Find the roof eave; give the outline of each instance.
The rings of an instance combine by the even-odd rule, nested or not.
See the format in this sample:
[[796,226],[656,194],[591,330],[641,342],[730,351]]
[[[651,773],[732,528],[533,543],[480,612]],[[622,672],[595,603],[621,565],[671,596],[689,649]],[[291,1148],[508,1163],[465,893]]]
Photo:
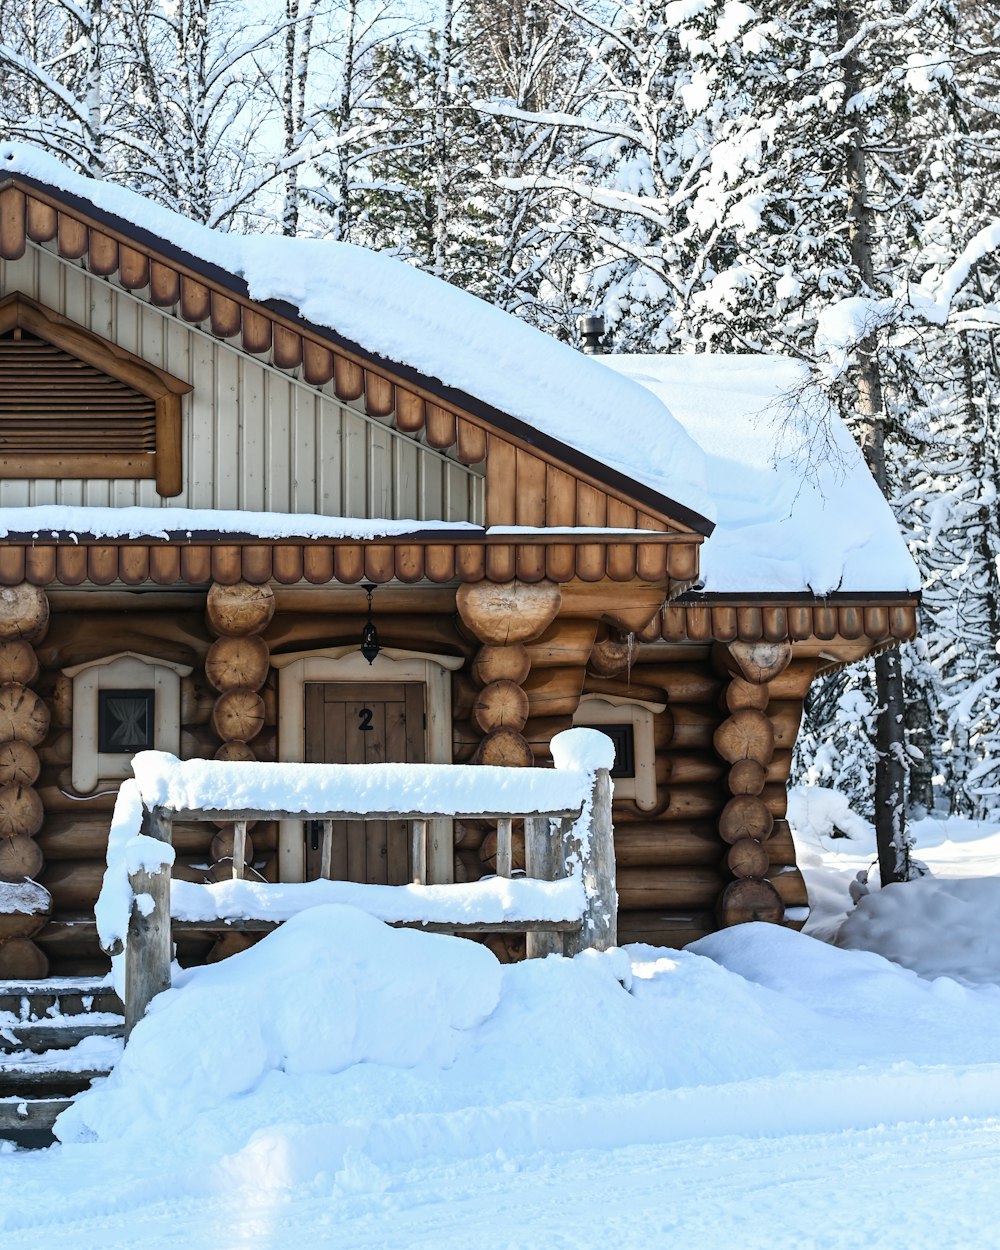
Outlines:
[[413,367],[383,357],[328,328],[303,318],[295,305],[282,300],[254,300],[244,279],[213,263],[188,253],[173,243],[70,192],[19,172],[0,175],[0,191],[12,187],[48,198],[89,219],[102,228],[111,231],[206,280],[281,317],[329,344],[367,360],[375,367],[428,391],[431,395],[457,407],[550,456],[589,475],[683,527],[707,537],[715,530],[715,523],[677,500],[663,495],[515,417],[435,377],[428,377]]

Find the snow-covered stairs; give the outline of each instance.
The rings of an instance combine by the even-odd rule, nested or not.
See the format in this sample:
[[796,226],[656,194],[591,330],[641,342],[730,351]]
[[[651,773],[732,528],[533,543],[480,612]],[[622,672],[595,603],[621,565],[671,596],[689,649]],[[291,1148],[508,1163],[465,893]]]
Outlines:
[[124,1024],[121,1002],[113,989],[100,978],[50,978],[36,982],[0,981],[0,1138],[28,1145],[51,1142],[51,1128],[58,1114],[94,1079],[108,1074],[121,1053]]

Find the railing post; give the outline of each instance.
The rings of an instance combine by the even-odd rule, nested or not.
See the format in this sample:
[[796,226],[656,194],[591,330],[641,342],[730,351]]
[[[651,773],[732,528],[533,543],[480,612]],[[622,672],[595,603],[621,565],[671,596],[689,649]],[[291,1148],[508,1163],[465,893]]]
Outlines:
[[[550,881],[560,880],[566,874],[565,857],[563,847],[565,836],[572,827],[572,821],[562,821],[558,828],[553,829],[554,820],[546,816],[525,816],[525,849],[526,873],[529,878]],[[564,950],[564,935],[559,932],[533,931],[529,929],[526,935],[526,954],[528,958],[543,958],[550,954],[562,955]]]
[[580,932],[569,935],[566,945],[567,956],[589,948],[605,950],[617,945],[617,897],[612,815],[612,792],[609,769],[595,770],[591,801],[591,824],[589,836],[574,842],[585,893],[585,906]]
[[[126,1041],[154,997],[171,985],[170,864],[165,864],[152,873],[143,869],[128,874],[133,896],[126,946],[125,1027]],[[141,831],[144,836],[170,844],[172,837],[170,821],[161,808],[150,810],[144,808]]]
[[247,820],[238,820],[233,825],[232,876],[235,880],[243,879],[245,873]]
[[427,845],[428,823],[426,819],[413,819],[412,824],[412,874],[414,883],[426,885],[428,881],[428,850]]
[[512,840],[512,831],[513,821],[511,817],[500,817],[497,822],[496,865],[496,875],[503,878],[511,879],[513,871]]

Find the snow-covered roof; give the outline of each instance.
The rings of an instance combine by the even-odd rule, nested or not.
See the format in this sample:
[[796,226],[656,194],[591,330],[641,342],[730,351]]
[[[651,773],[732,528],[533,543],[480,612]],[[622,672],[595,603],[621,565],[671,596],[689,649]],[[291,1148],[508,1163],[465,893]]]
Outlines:
[[597,357],[611,371],[641,384],[658,397],[702,449],[708,466],[708,487],[716,507],[717,528],[701,548],[701,573],[707,593],[811,592],[820,595],[836,592],[916,592],[920,579],[890,510],[848,429],[819,393],[810,391],[805,403],[791,400],[805,378],[803,366],[789,358],[759,355],[620,355]]
[[290,303],[304,321],[331,331],[366,354],[407,367],[498,410],[711,521],[715,514],[700,450],[653,393],[477,297],[387,255],[336,241],[225,233],[197,223],[126,188],[74,174],[49,154],[27,144],[0,144],[0,177],[16,175],[78,198],[99,212],[114,217],[125,234],[132,228],[245,282],[250,299]]

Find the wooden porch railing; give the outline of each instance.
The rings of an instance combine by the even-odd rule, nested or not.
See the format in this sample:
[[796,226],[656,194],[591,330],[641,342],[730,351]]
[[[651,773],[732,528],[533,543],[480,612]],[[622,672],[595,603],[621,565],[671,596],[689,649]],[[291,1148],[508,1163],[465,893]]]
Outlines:
[[[601,767],[592,774],[591,794],[579,807],[525,813],[526,877],[551,882],[578,875],[582,885],[579,913],[556,920],[520,915],[513,919],[471,919],[456,912],[454,919],[427,921],[418,916],[386,922],[396,926],[459,934],[512,931],[526,932],[528,957],[558,953],[571,955],[588,948],[607,949],[617,943],[617,903],[609,770]],[[329,879],[335,821],[409,820],[413,822],[413,861],[415,882],[423,885],[426,876],[428,823],[437,818],[498,820],[497,877],[512,877],[512,828],[516,813],[489,811],[308,811],[273,808],[171,808],[143,804],[141,835],[172,846],[172,823],[210,821],[234,825],[234,877],[239,874],[248,822],[260,820],[319,820],[323,826],[321,853],[322,876]],[[282,922],[248,915],[223,919],[173,920],[171,913],[171,882],[169,862],[152,869],[142,867],[128,873],[133,901],[124,946],[126,957],[125,985],[126,1039],[156,994],[169,988],[173,930],[264,932]],[[448,889],[461,892],[467,908],[467,886],[434,886],[437,898]],[[590,806],[589,830],[579,829],[581,813]]]

